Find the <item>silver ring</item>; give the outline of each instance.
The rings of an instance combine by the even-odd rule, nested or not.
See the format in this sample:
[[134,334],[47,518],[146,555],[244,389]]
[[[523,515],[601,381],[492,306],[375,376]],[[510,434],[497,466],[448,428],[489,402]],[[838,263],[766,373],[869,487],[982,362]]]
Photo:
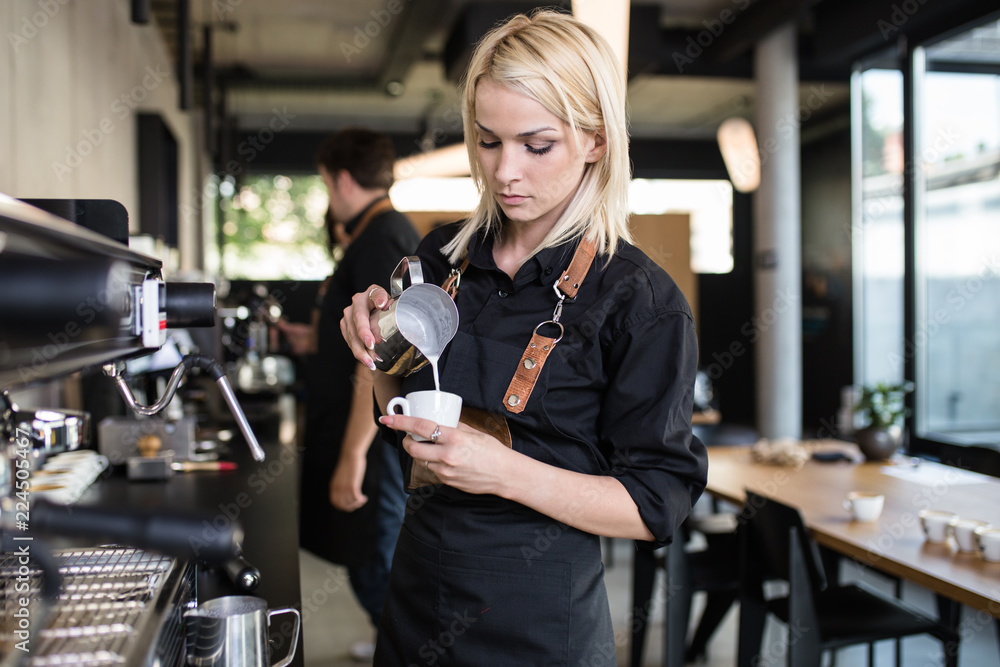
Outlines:
[[369,291],[368,296],[369,300],[373,302],[374,304],[373,293],[377,290],[381,288],[377,287],[374,287]]
[[430,437],[431,441],[436,444],[438,440],[441,435],[440,427],[436,424],[435,428]]

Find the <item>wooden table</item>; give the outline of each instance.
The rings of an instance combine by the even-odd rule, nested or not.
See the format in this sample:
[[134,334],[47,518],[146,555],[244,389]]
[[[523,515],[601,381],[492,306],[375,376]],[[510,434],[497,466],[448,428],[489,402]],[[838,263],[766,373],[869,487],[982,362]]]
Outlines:
[[[918,515],[922,509],[949,510],[964,518],[980,519],[1000,527],[1000,479],[926,461],[914,466],[907,462],[856,463],[852,462],[822,463],[811,459],[799,468],[753,462],[750,447],[709,447],[708,493],[738,505],[744,502],[745,488],[799,509],[816,542],[854,559],[859,563],[914,582],[938,594],[1000,618],[1000,563],[985,562],[978,554],[959,553],[953,541],[937,544],[925,542]],[[877,492],[885,495],[885,510],[875,523],[854,522],[842,504],[849,491]],[[856,454],[855,445],[838,441],[811,441],[808,446],[823,449],[839,448]]]

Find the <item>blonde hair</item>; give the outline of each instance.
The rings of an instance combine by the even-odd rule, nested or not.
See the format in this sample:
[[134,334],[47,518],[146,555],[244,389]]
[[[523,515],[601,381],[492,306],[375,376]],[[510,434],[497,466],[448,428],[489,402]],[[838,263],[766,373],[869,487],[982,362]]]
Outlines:
[[579,131],[604,133],[607,149],[599,161],[586,164],[581,183],[568,207],[551,231],[531,253],[559,245],[578,236],[585,236],[594,241],[600,253],[611,256],[620,240],[632,241],[628,226],[627,193],[630,171],[624,85],[617,60],[610,46],[596,31],[568,15],[550,10],[540,10],[529,15],[517,14],[493,29],[480,40],[473,54],[466,74],[463,91],[463,115],[465,142],[469,154],[472,177],[482,193],[478,207],[463,224],[457,236],[441,250],[454,265],[464,257],[468,244],[479,230],[498,235],[502,220],[502,212],[494,197],[478,157],[475,104],[477,85],[484,80],[489,80],[536,101],[566,124],[577,137]]

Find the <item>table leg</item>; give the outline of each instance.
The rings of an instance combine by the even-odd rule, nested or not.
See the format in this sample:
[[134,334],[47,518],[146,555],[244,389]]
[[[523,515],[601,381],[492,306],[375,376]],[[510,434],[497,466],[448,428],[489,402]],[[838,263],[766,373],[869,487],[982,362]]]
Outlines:
[[633,556],[632,615],[630,653],[631,651],[630,666],[635,667],[641,666],[646,633],[650,618],[656,569],[656,557],[648,544],[637,543]]

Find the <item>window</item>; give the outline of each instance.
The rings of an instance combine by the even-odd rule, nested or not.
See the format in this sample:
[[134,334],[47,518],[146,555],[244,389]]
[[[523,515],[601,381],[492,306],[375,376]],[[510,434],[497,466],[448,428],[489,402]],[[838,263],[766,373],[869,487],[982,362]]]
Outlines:
[[[943,40],[913,48],[906,71],[874,68],[857,70],[853,82],[855,210],[853,230],[856,292],[855,375],[857,383],[913,381],[910,449],[923,453],[954,456],[955,447],[972,444],[1000,448],[1000,266],[1000,22],[994,21]],[[908,145],[904,133],[904,107],[912,134],[912,145]]]
[[267,175],[259,174],[244,177],[238,184],[230,180],[222,181],[219,186],[221,216],[221,273],[229,278],[259,280],[322,280],[332,272],[333,262],[327,240],[325,216],[328,205],[327,192],[320,175]]
[[856,74],[852,85],[855,108],[854,170],[855,218],[851,236],[854,248],[856,329],[855,342],[855,380],[862,384],[901,383],[904,375],[903,349],[904,237],[903,214],[903,106],[902,73],[898,70],[872,68]]
[[915,375],[914,430],[918,437],[954,444],[1000,444],[1000,265],[1000,37],[1000,22],[989,23],[914,53],[916,182],[914,190],[914,324],[911,341]]

